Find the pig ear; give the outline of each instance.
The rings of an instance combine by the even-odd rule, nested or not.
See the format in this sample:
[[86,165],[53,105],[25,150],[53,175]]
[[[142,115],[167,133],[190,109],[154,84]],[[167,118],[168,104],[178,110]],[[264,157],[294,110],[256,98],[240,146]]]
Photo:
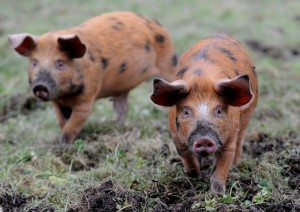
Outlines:
[[240,75],[233,79],[228,81],[219,82],[216,89],[218,94],[223,98],[226,103],[233,106],[240,107],[250,102],[252,98],[253,95],[251,89],[249,81],[249,76],[246,74],[242,74],[244,75]]
[[86,46],[83,44],[78,36],[74,34],[70,34],[72,35],[64,35],[59,37],[58,39],[58,43],[61,51],[65,52],[71,58],[79,58],[83,57],[86,51]]
[[36,36],[25,33],[23,33],[19,34],[9,35],[9,37],[8,39],[11,47],[17,52],[21,55],[28,57],[34,49],[38,40],[38,37]]
[[154,86],[153,93],[150,98],[156,104],[163,106],[172,106],[176,104],[176,102],[187,96],[189,93],[189,88],[186,83],[182,80],[177,80],[171,83],[161,79],[154,79],[153,86]]

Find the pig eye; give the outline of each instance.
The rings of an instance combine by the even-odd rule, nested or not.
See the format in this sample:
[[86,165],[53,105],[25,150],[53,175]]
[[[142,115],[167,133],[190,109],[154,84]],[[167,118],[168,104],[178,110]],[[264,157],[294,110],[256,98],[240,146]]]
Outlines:
[[225,116],[225,114],[223,106],[220,105],[216,107],[215,110],[215,116],[221,118]]
[[38,61],[35,59],[34,58],[31,62],[31,67],[34,68],[38,66]]
[[65,62],[62,60],[58,60],[54,62],[56,63],[54,64],[56,69],[61,71],[65,70]]
[[192,110],[190,108],[186,107],[184,107],[181,114],[181,117],[184,119],[190,118],[192,114]]

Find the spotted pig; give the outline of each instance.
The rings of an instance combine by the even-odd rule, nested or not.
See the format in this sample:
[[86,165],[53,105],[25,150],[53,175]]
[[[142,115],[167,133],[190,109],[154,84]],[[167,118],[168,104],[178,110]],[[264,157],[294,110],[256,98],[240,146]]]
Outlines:
[[220,34],[205,39],[196,44],[183,54],[177,67],[177,79],[171,83],[161,79],[154,79],[154,90],[151,98],[153,102],[159,105],[170,107],[169,114],[169,127],[177,150],[182,159],[183,164],[188,174],[192,176],[196,176],[200,174],[200,168],[199,161],[202,157],[213,156],[214,162],[210,183],[211,190],[216,193],[224,193],[229,170],[232,163],[240,160],[241,156],[243,139],[245,131],[257,102],[258,96],[257,76],[252,61],[243,47],[239,42],[226,35]]
[[154,76],[158,76],[170,80],[175,79],[174,69],[177,64],[175,49],[168,32],[160,25],[158,21],[147,18],[139,14],[128,12],[116,12],[99,15],[74,28],[45,33],[41,37],[25,33],[9,36],[9,41],[13,49],[22,56],[28,57],[30,61],[29,70],[29,83],[35,96],[43,100],[52,102],[62,131],[61,142],[66,143],[73,142],[81,130],[85,122],[91,113],[95,100],[106,97],[112,97],[116,122],[123,123],[128,109],[127,100],[128,92],[142,82]]

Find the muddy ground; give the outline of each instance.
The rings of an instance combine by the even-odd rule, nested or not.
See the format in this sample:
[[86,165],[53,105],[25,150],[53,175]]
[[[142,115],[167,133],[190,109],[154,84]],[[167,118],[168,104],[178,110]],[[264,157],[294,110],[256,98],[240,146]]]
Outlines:
[[[298,133],[294,132],[290,132],[286,135],[278,137],[271,137],[267,134],[261,133],[249,137],[245,143],[244,148],[244,157],[254,158],[254,160],[244,160],[231,171],[227,188],[229,191],[233,181],[238,181],[240,186],[247,194],[238,202],[231,204],[218,203],[214,208],[218,211],[300,211],[300,153],[290,146],[300,146],[300,137]],[[197,211],[194,205],[205,207],[205,200],[198,196],[197,186],[199,181],[208,185],[209,181],[209,170],[204,170],[200,179],[189,178],[188,181],[182,177],[176,180],[167,186],[153,181],[152,189],[141,192],[137,192],[132,189],[124,189],[109,180],[96,187],[87,188],[82,195],[81,202],[66,210],[70,212],[93,211],[103,211],[103,212],[120,210],[125,211]],[[246,207],[240,204],[246,200],[252,200],[254,195],[259,189],[257,176],[255,176],[257,171],[265,171],[261,161],[267,159],[281,165],[280,174],[288,179],[287,183],[278,182],[274,179],[274,188],[275,195],[263,203]],[[40,204],[35,208],[27,209],[27,204],[31,202],[31,197],[26,197],[12,191],[9,193],[4,193],[0,194],[0,205],[4,211],[21,211],[25,208],[29,211],[55,211],[52,207],[44,204]],[[170,162],[183,169],[176,158],[172,158]],[[203,192],[208,192],[208,186],[200,188]],[[166,157],[169,151],[164,151],[160,153]],[[94,166],[94,164],[87,164],[85,168],[89,168]],[[6,191],[9,191],[9,185],[6,185]],[[272,170],[267,170],[267,174],[272,173]],[[76,165],[75,171],[81,166]],[[165,145],[164,149],[169,149]],[[67,163],[70,161],[63,160]],[[123,206],[126,201],[127,205]],[[200,202],[200,205],[195,204]]]
[[[243,161],[239,164],[232,168],[226,189],[238,197],[240,191],[244,192],[238,199],[230,204],[217,202],[212,209],[218,211],[300,211],[300,151],[296,147],[300,146],[300,136],[298,132],[292,131],[276,137],[260,132],[247,136],[244,146]],[[172,168],[165,173],[165,178],[170,178],[167,185],[163,180],[152,180],[152,185],[145,190],[141,189],[133,183],[131,188],[125,189],[115,182],[108,180],[95,187],[90,187],[85,189],[80,202],[68,208],[67,212],[100,211],[196,211],[208,210],[206,194],[209,190],[209,182],[210,168],[204,160],[202,174],[199,178],[189,178],[184,174],[182,165],[176,153],[170,151],[170,144],[163,144],[153,150],[153,155],[150,168],[158,168],[161,159],[165,158]],[[72,171],[90,170],[99,166],[99,160],[105,160],[105,156],[111,153],[111,149],[96,140],[101,136],[112,134],[112,130],[108,128],[101,131],[90,131],[86,128],[81,135],[82,140],[87,138],[92,141],[82,152],[80,158],[76,157],[77,146],[52,147],[51,151],[66,165],[71,167]],[[22,195],[12,189],[9,184],[1,185],[5,192],[0,193],[0,205],[3,211],[55,211],[53,207],[42,201],[33,208],[31,203],[34,197]],[[26,99],[14,96],[2,110],[3,123],[7,117],[20,113],[28,113],[33,109],[44,109],[43,103],[38,103],[30,98]],[[243,205],[247,200],[251,202],[262,186],[266,187],[270,186],[273,194],[258,204]],[[124,149],[124,154],[130,154],[131,146]],[[266,184],[261,182],[261,176],[268,180]],[[232,186],[238,181],[239,188]],[[183,173],[179,176],[176,172]],[[214,198],[220,198],[217,194]],[[91,127],[92,130],[98,127]]]

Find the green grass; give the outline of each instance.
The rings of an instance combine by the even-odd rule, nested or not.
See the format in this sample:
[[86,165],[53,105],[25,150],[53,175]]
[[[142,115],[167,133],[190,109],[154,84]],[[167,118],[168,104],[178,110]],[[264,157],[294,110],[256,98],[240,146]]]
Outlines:
[[[8,119],[0,123],[0,195],[6,193],[24,195],[28,200],[25,210],[50,204],[57,211],[64,211],[80,202],[85,189],[96,186],[109,179],[122,189],[130,189],[144,195],[155,193],[154,197],[147,196],[147,203],[142,207],[150,207],[170,198],[176,199],[177,203],[191,201],[193,211],[220,210],[225,206],[233,210],[236,204],[247,208],[278,200],[286,190],[289,176],[282,176],[282,169],[289,163],[284,159],[268,160],[252,161],[250,153],[246,151],[245,160],[238,166],[232,169],[228,182],[226,196],[222,197],[208,192],[208,180],[205,174],[198,179],[188,179],[181,166],[169,163],[177,155],[168,131],[167,114],[166,110],[154,106],[149,99],[152,89],[152,81],[147,81],[130,93],[130,111],[124,127],[117,127],[111,122],[112,116],[111,102],[107,99],[99,100],[80,137],[73,146],[66,148],[55,146],[54,141],[60,132],[54,112],[50,104],[29,112],[24,112],[18,107]],[[261,132],[270,136],[269,141],[275,142],[279,139],[284,140],[291,131],[300,132],[300,64],[299,55],[291,55],[292,49],[299,49],[300,43],[298,34],[300,19],[299,15],[300,3],[296,0],[284,2],[278,0],[256,1],[240,1],[236,0],[218,1],[183,1],[177,0],[155,1],[107,1],[93,0],[89,1],[75,0],[58,1],[48,0],[35,1],[31,0],[21,1],[0,0],[1,5],[0,14],[0,115],[4,115],[3,108],[12,102],[10,98],[18,94],[24,98],[30,94],[27,78],[28,59],[17,56],[8,46],[7,35],[26,31],[38,35],[48,31],[75,26],[89,18],[105,12],[124,10],[138,12],[144,15],[158,19],[170,32],[179,54],[201,39],[213,34],[221,32],[229,33],[245,44],[250,40],[255,40],[267,47],[271,47],[282,55],[279,59],[247,47],[254,61],[259,78],[260,96],[259,104],[247,132],[247,141]],[[294,153],[289,150],[300,148],[290,143],[278,157],[285,157]],[[250,174],[253,185],[252,190],[242,183]],[[129,203],[121,198],[117,204],[130,210]],[[244,199],[250,193],[254,198]],[[164,150],[167,144],[170,150]],[[288,191],[297,193],[297,189]],[[268,158],[269,151],[263,158]],[[173,193],[178,193],[176,198]]]

